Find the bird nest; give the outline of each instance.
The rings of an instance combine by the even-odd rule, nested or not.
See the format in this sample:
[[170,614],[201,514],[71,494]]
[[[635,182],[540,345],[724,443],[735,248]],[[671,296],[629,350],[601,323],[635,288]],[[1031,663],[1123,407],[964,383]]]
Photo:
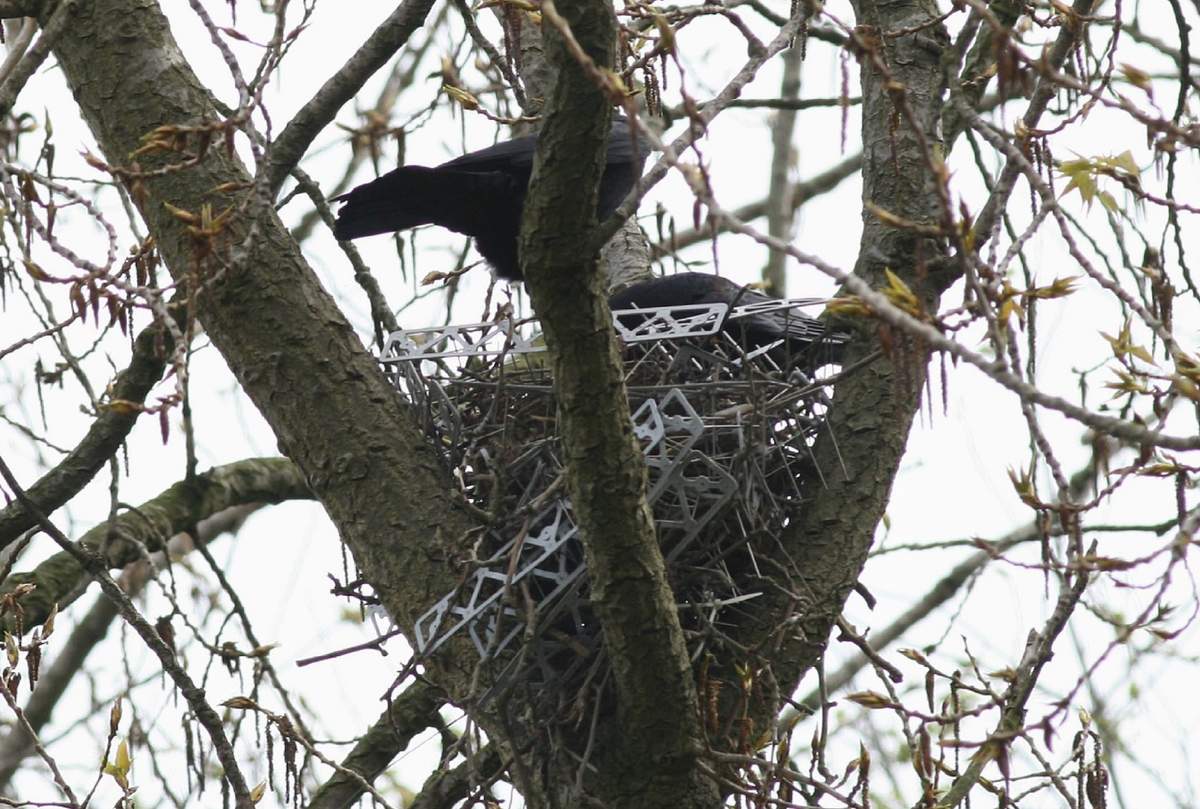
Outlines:
[[[394,332],[380,357],[468,502],[488,516],[486,529],[459,585],[417,620],[414,641],[418,655],[430,655],[454,635],[466,634],[481,662],[496,666],[493,683],[573,681],[582,668],[598,664],[599,628],[591,613],[583,549],[568,496],[547,357],[536,335],[536,322],[527,319]],[[615,313],[634,428],[648,467],[647,500],[652,508],[671,583],[686,626],[700,615],[754,597],[755,549],[794,519],[804,500],[796,480],[816,465],[810,447],[825,424],[829,369],[843,337],[829,334],[797,350],[781,342],[751,349],[739,344],[730,325],[739,317],[763,313],[763,305],[731,308],[721,303]],[[772,305],[784,310],[811,301],[783,301]]]

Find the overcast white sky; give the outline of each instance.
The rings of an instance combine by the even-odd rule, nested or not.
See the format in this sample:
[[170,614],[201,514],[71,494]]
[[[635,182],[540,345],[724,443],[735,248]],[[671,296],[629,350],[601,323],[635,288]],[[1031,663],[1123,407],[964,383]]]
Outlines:
[[[215,545],[264,640],[281,644],[272,656],[289,686],[319,714],[318,733],[348,739],[379,716],[380,698],[404,655],[396,642],[387,658],[367,652],[304,669],[294,660],[365,640],[370,630],[341,619],[347,606],[329,595],[328,573],[341,576],[342,564],[336,532],[315,503],[290,503],[253,517],[238,539]],[[1015,398],[970,368],[949,368],[945,410],[939,375],[916,429],[880,535],[882,545],[1001,535],[1027,519],[1006,472],[1027,465],[1027,436]],[[1191,793],[1190,773],[1200,770],[1200,756],[1186,744],[1200,717],[1187,665],[1155,664],[1142,672],[1137,712],[1121,716],[1126,741],[1157,775],[1129,768],[1119,773],[1134,794],[1161,801],[1163,789]],[[985,672],[1016,664],[1027,633],[1050,609],[1040,575],[1024,569],[999,569],[982,577],[939,650],[950,661],[962,659],[964,634]],[[324,2],[273,83],[267,100],[276,131],[390,11],[393,4]],[[215,349],[202,342],[192,362],[192,393],[202,467],[277,452],[273,435],[235,383]],[[1086,283],[1077,295],[1042,309],[1039,349],[1041,381],[1049,391],[1072,399],[1078,395],[1074,370],[1096,366],[1110,355],[1100,331],[1120,328],[1110,297]],[[704,147],[718,198],[729,208],[763,197],[771,139],[760,110],[730,110],[713,125]],[[969,550],[888,554],[869,564],[863,580],[880,601],[873,613],[852,596],[848,616],[859,627],[883,626]],[[855,178],[801,210],[795,236],[803,249],[845,269],[853,265],[860,231],[860,185]],[[59,175],[97,176],[78,155],[94,145],[56,68],[50,65],[29,82],[20,108],[53,121]],[[120,497],[131,504],[152,497],[183,474],[184,448],[179,428],[164,447],[155,420],[147,418],[130,435],[130,466]],[[702,22],[680,39],[689,56],[689,89],[705,99],[741,64],[745,51],[718,22]],[[480,117],[452,118],[444,109],[407,139],[408,161],[431,164],[492,141],[495,128]],[[1109,154],[1130,148],[1141,166],[1150,165],[1144,135],[1119,116],[1097,109],[1077,132],[1057,142],[1057,156]],[[370,330],[363,298],[331,236],[322,229],[305,246],[306,256],[369,341]],[[808,110],[799,117],[797,178],[806,178],[841,158],[839,110]],[[35,357],[53,363],[50,345],[7,356],[0,371],[0,405],[9,419],[41,421],[32,382]],[[220,57],[183,3],[168,3],[176,36],[196,71],[226,102],[235,100]],[[1129,487],[1103,514],[1114,522],[1157,522],[1175,513],[1168,490],[1153,484]],[[70,447],[87,426],[78,386],[69,380],[63,390],[43,390],[45,414],[55,443]],[[833,48],[812,41],[804,68],[804,97],[838,95],[841,63]],[[110,504],[104,473],[56,519],[76,535],[105,517]],[[360,248],[394,304],[404,301],[414,282],[400,279],[390,239],[361,241]],[[349,153],[342,131],[330,128],[303,167],[327,189],[336,181]],[[764,250],[746,238],[722,239],[719,271],[742,282],[755,280],[764,262]],[[654,189],[640,210],[650,231],[658,202],[687,229],[692,205],[683,183],[670,179]],[[1078,272],[1056,239],[1037,238],[1027,251],[1040,283]],[[1067,471],[1077,468],[1086,456],[1080,429],[1046,413],[1043,418]],[[37,476],[37,455],[20,433],[0,424],[0,447],[25,481]],[[150,688],[134,701],[145,725],[177,728],[178,704]],[[962,143],[952,158],[956,193],[976,211],[984,195]],[[425,230],[417,277],[449,266],[455,241]],[[475,321],[487,278],[481,268],[469,275],[453,315],[456,322]],[[415,788],[438,753],[437,744],[427,744],[404,757],[393,772]],[[1124,660],[1116,654],[1097,676],[1105,697],[1118,707],[1125,701]],[[794,263],[788,269],[792,295],[827,295],[833,282]],[[427,325],[444,319],[441,297],[434,295],[400,314],[405,326]],[[8,307],[0,318],[0,345],[30,330],[11,289]],[[1068,687],[1078,666],[1067,643],[1046,676],[1052,687]],[[111,639],[105,650],[113,680],[96,682],[95,697],[106,700],[120,685],[119,646]],[[85,248],[98,246],[96,228],[65,216],[59,232]],[[396,119],[403,120],[433,97],[438,81],[435,75],[400,103]],[[1167,9],[1148,6],[1137,21],[1144,30],[1172,39]],[[947,627],[948,611],[920,626],[904,646],[937,642]],[[778,68],[772,64],[744,95],[751,98],[778,95]],[[239,4],[239,29],[256,39],[269,35],[248,3]],[[81,686],[58,712],[53,737],[90,698]],[[1098,623],[1083,620],[1079,643],[1096,650],[1109,639]],[[129,666],[137,677],[151,675],[155,666],[132,639]],[[239,684],[214,674],[209,696],[217,702],[242,692]],[[1179,338],[1195,347],[1194,306],[1177,313]],[[77,728],[78,767],[94,767],[93,741]],[[1101,240],[1109,227],[1100,205],[1080,214]],[[86,362],[99,385],[110,376],[108,359],[98,352]],[[1181,188],[1198,188],[1195,158],[1183,155]],[[447,35],[418,76],[432,74],[453,40]],[[114,367],[122,367],[127,354],[118,338],[104,342]],[[51,798],[35,775],[18,782],[30,797]],[[309,203],[301,196],[284,209],[285,221],[297,222]],[[143,768],[141,805],[154,805],[157,789]],[[1150,69],[1163,66],[1135,48],[1121,58]],[[93,332],[91,325],[69,329],[72,344],[83,349]],[[1182,413],[1169,424],[1175,433],[1195,432],[1194,418]],[[1104,537],[1112,555],[1133,554],[1133,548],[1119,537]],[[857,149],[857,113],[850,111],[846,155]],[[1029,215],[1023,186],[1013,198],[1018,222]],[[687,254],[697,262],[710,260],[710,248],[701,244]],[[1192,255],[1200,248],[1192,220],[1185,235]],[[1181,653],[1196,649],[1194,630],[1177,643]],[[1157,211],[1130,210],[1141,221],[1158,222]],[[852,16],[845,1],[829,5],[845,21]],[[224,4],[209,4],[218,21],[228,25]],[[377,77],[361,95],[372,102],[381,83]],[[1097,375],[1089,402],[1103,401]],[[98,795],[101,804],[116,797],[106,784]],[[31,158],[38,143],[30,138],[23,157]],[[17,566],[26,570],[39,556],[35,552]],[[1175,601],[1193,597],[1184,583]],[[857,87],[857,65],[850,64],[852,89]],[[231,43],[251,60],[255,50]],[[338,120],[356,122],[349,107]],[[67,310],[65,290],[55,306]],[[91,595],[71,609],[84,610]]]

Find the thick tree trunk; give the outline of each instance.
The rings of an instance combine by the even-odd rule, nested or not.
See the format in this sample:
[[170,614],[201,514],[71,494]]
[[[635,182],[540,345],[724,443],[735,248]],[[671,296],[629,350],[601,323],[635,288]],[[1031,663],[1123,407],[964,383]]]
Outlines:
[[[929,351],[899,333],[877,331],[874,321],[838,324],[857,331],[844,360],[849,366],[881,347],[885,356],[836,385],[834,405],[814,450],[816,465],[800,483],[807,497],[799,519],[790,524],[773,555],[788,573],[782,588],[769,590],[734,636],[771,667],[774,682],[764,687],[755,718],[764,731],[778,709],[776,687],[789,694],[823,654],[833,626],[857,582],[888,499],[925,386]],[[874,44],[889,76],[881,72],[868,53],[860,57],[862,91],[863,197],[865,205],[874,205],[914,222],[937,223],[939,213],[928,157],[898,107],[901,95],[909,103],[925,141],[941,156],[937,124],[942,109],[940,56],[949,39],[940,24],[897,39],[878,37],[878,32],[914,27],[938,14],[933,3],[916,0],[886,3],[862,0],[855,3],[859,36]],[[924,286],[924,264],[941,256],[937,245],[886,225],[864,206],[862,239],[855,273],[877,286],[883,284],[885,267],[898,274],[917,291],[927,309],[936,310],[937,291]],[[902,92],[888,92],[889,78],[903,85]],[[780,617],[790,614],[799,619],[785,626]]]
[[[244,168],[224,149],[214,145],[197,165],[136,180],[133,196],[175,281],[200,290],[198,312],[206,331],[277,436],[281,450],[295,462],[350,547],[358,565],[400,625],[411,628],[414,616],[455,585],[456,579],[445,558],[476,527],[458,501],[440,459],[399,407],[398,397],[335,304],[316,279],[267,200],[252,193],[220,194],[217,187],[250,180]],[[74,0],[74,19],[55,44],[55,54],[83,115],[110,164],[128,167],[144,136],[161,126],[219,122],[209,95],[180,53],[157,3],[152,0]],[[237,210],[221,231],[207,241],[196,237],[168,207],[198,213],[205,204],[218,212],[231,205]],[[176,152],[138,157],[145,172],[184,158]],[[469,682],[462,672],[447,675],[445,686],[461,694]]]
[[[568,486],[587,555],[590,599],[599,618],[615,690],[616,711],[604,713],[587,765],[595,767],[594,777],[583,779],[584,788],[612,808],[707,809],[720,803],[715,785],[700,773],[698,763],[704,745],[697,699],[688,654],[645,491],[645,464],[633,433],[621,361],[615,344],[598,255],[588,255],[578,246],[589,243],[596,224],[596,191],[602,170],[611,104],[591,71],[612,67],[616,21],[608,0],[590,0],[562,4],[563,17],[585,58],[572,53],[554,24],[555,8],[543,6],[546,53],[555,72],[525,211],[520,250],[524,271],[552,358],[558,409],[558,432],[568,464]],[[582,796],[565,797],[574,805]]]

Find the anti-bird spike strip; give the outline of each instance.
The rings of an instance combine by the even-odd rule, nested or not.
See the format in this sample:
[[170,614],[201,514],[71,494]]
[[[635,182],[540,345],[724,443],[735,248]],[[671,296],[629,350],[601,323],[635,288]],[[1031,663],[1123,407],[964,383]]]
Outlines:
[[[562,476],[563,465],[556,437],[554,395],[533,319],[396,331],[387,340],[380,359],[469,502],[496,516],[472,559],[463,559],[464,579],[416,621],[414,642],[419,657],[433,653],[454,635],[466,632],[481,662],[495,664],[499,683],[521,676],[545,683],[571,678],[589,659],[579,651],[598,649],[598,627],[591,615],[583,551]],[[745,351],[723,326],[741,317],[815,303],[804,299],[728,308],[724,303],[614,311],[614,325],[623,344],[632,420],[648,466],[647,494],[679,603],[737,605],[753,597],[758,568],[753,549],[777,534],[802,504],[794,468],[814,463],[809,448],[823,422],[828,388],[814,377],[845,337],[818,333],[805,356],[780,356],[778,344]]]

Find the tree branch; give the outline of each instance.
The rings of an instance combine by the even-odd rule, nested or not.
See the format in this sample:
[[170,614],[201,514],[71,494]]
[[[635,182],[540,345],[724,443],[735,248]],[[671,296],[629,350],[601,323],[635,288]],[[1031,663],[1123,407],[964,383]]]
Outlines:
[[596,193],[603,167],[611,103],[597,76],[611,66],[615,28],[612,6],[603,0],[580,0],[558,10],[547,0],[542,3],[547,54],[558,75],[549,96],[526,202],[519,251],[527,285],[545,333],[554,372],[559,434],[567,461],[569,492],[586,551],[591,601],[598,615],[616,687],[617,725],[613,748],[599,751],[597,786],[615,806],[664,807],[710,806],[717,802],[715,787],[700,775],[697,765],[701,736],[698,703],[685,643],[657,541],[653,516],[645,499],[645,464],[633,434],[621,365],[604,296],[596,251],[581,250],[595,230]]
[[[40,730],[50,718],[51,712],[66,689],[78,674],[88,655],[104,639],[111,624],[119,615],[116,604],[102,595],[75,626],[70,635],[57,651],[50,666],[40,674],[36,687],[32,692],[24,710],[30,726],[35,732]],[[0,741],[0,793],[7,786],[25,758],[33,752],[33,741],[23,729],[13,726]]]
[[[796,208],[789,180],[792,166],[794,128],[797,116],[796,109],[783,108],[777,112],[771,125],[772,151],[766,207],[769,234],[776,238],[790,241]],[[794,46],[782,55],[781,101],[794,102],[800,93],[803,49]],[[767,263],[762,272],[767,291],[775,297],[786,297],[786,254],[769,250]]]
[[406,809],[451,809],[470,794],[471,788],[481,780],[485,783],[494,779],[503,772],[504,763],[493,745],[487,745],[478,752],[474,759],[466,761],[449,770],[439,769],[428,778]]
[[[399,403],[396,392],[303,258],[266,197],[246,188],[250,178],[234,154],[219,148],[208,149],[199,160],[184,164],[168,145],[161,151],[141,154],[135,201],[175,280],[201,279],[205,285],[196,298],[197,317],[249,396],[271,426],[284,453],[294,461],[350,547],[360,570],[376,589],[393,618],[405,628],[437,598],[454,588],[455,573],[440,560],[469,540],[475,523],[456,497],[442,461]],[[55,53],[84,118],[108,160],[118,166],[146,143],[143,136],[159,127],[219,118],[208,93],[188,64],[179,59],[179,49],[157,4],[148,0],[92,0],[80,7],[79,18],[57,41]],[[216,232],[201,237],[176,212],[200,210],[204,204],[231,210]]]
[[1089,580],[1089,573],[1085,568],[1072,572],[1061,582],[1059,595],[1054,610],[1039,632],[1031,630],[1022,659],[1016,668],[1011,685],[1005,691],[1002,702],[1003,710],[995,731],[990,735],[988,740],[972,757],[962,774],[957,777],[937,802],[938,809],[952,809],[965,799],[978,781],[987,765],[998,758],[1005,756],[1014,736],[1023,729],[1026,705],[1037,684],[1041,670],[1052,657],[1054,643],[1078,605]]
[[[991,80],[991,70],[996,62],[996,42],[997,32],[991,25],[982,25],[964,59],[964,65],[959,75],[951,79],[960,82],[971,106],[982,111],[981,101],[984,93]],[[947,104],[942,113],[942,124],[947,154],[951,151],[964,126],[960,113],[953,104]],[[1010,0],[998,0],[989,6],[999,19],[1011,26],[1020,14],[1022,7]]]
[[633,215],[638,201],[655,185],[665,177],[670,168],[682,153],[690,147],[713,119],[741,94],[742,89],[754,79],[764,64],[790,44],[799,31],[802,20],[798,17],[784,22],[782,27],[765,47],[754,47],[749,49],[749,58],[723,88],[700,109],[693,124],[670,144],[664,147],[665,154],[643,177],[613,214],[597,228],[592,238],[593,243],[602,244],[608,241],[626,219]]
[[355,53],[296,114],[272,144],[268,186],[276,194],[291,170],[295,168],[313,140],[335,118],[337,113],[375,72],[382,68],[424,22],[433,4],[433,0],[404,0]]
[[[13,5],[28,11],[30,16],[38,16],[42,27],[42,32],[37,40],[0,84],[0,116],[6,116],[11,110],[20,91],[40,66],[50,52],[57,38],[67,26],[77,0],[58,0],[57,4],[50,3],[53,9],[48,18],[42,19],[47,7],[45,3],[17,3]],[[10,16],[0,12],[0,17]],[[21,13],[12,16],[27,16]]]
[[[141,414],[140,405],[163,374],[167,358],[172,354],[174,342],[169,330],[157,323],[142,330],[135,340],[130,365],[119,374],[111,387],[110,402],[122,404],[105,408],[94,421],[86,434],[69,454],[55,467],[28,488],[27,494],[42,512],[52,513],[77,494],[118,450]],[[22,533],[36,524],[35,518],[18,500],[0,510],[0,548],[6,547]]]
[[[731,633],[737,642],[770,660],[780,692],[787,695],[824,652],[831,630],[858,579],[888,499],[926,378],[928,346],[893,333],[890,348],[877,360],[839,382],[826,424],[813,449],[815,463],[802,471],[799,482],[806,503],[775,544],[762,549],[785,566],[787,581],[767,590]],[[937,221],[939,212],[926,145],[935,143],[941,107],[941,53],[949,38],[939,24],[912,35],[877,42],[884,55],[861,57],[864,199],[913,221]],[[902,257],[888,267],[906,280],[930,309],[936,309],[936,296],[921,280],[919,266],[939,255],[936,245],[884,225],[877,217],[866,215],[855,275],[871,287],[881,282],[885,268],[881,255]],[[854,2],[859,31],[902,30],[931,19],[927,2],[903,0],[892,3]],[[842,361],[851,365],[879,348],[879,338],[860,323],[849,324],[857,332]],[[777,706],[768,698],[753,707],[754,721],[764,727],[774,722]],[[913,112],[913,120],[894,125],[901,102]],[[887,64],[890,75],[882,74],[875,59]],[[890,90],[901,86],[902,102]]]
[[[274,503],[297,499],[310,499],[312,495],[298,468],[290,460],[279,458],[260,458],[241,461],[212,469],[189,482],[180,482],[111,522],[102,523],[85,533],[77,544],[89,554],[99,554],[108,568],[118,568],[143,558],[145,552],[161,550],[170,537],[192,528],[199,522],[231,507],[251,503]],[[10,592],[19,584],[32,583],[37,588],[21,600],[26,627],[41,623],[52,608],[83,582],[85,570],[74,553],[66,551],[51,556],[30,572],[13,574],[0,585],[0,593]]]
[[199,723],[205,728],[212,742],[214,751],[224,770],[222,776],[232,791],[237,809],[253,809],[254,804],[229,739],[225,734],[220,718],[208,703],[203,689],[197,686],[176,659],[174,652],[137,610],[129,598],[106,572],[104,561],[85,546],[76,546],[43,515],[27,496],[5,463],[0,458],[0,474],[16,497],[36,515],[39,526],[60,545],[76,564],[99,583],[105,596],[116,605],[121,615],[158,659],[164,671],[182,695]]
[[[1043,70],[1021,122],[1027,131],[1035,130],[1041,117],[1049,103],[1059,90],[1057,83],[1047,74],[1058,70],[1077,43],[1086,23],[1080,22],[1078,26],[1063,25],[1054,43],[1041,60]],[[973,231],[977,235],[972,249],[979,251],[989,239],[996,221],[1006,207],[1021,168],[1017,160],[1008,158],[995,183],[993,192],[988,198],[975,221]],[[1089,16],[1097,0],[1075,0],[1072,6],[1072,12],[1078,20]]]
[[[793,213],[812,198],[833,191],[841,182],[862,170],[863,156],[859,151],[809,179],[795,184],[792,188],[790,203]],[[687,230],[680,233],[669,243],[658,243],[651,247],[656,258],[711,239],[715,236],[728,230],[724,224],[719,223],[714,230],[708,227]],[[737,208],[732,214],[739,220],[748,222],[766,215],[768,201],[764,199]]]
[[[412,738],[432,724],[444,699],[439,689],[422,680],[416,680],[395,699],[360,739],[342,762],[342,767],[357,773],[368,782],[373,782],[391,763],[397,754],[407,748]],[[307,804],[307,809],[349,809],[364,793],[362,785],[345,773],[337,772],[314,793]]]
[[[810,178],[794,184],[790,202],[793,213],[810,200],[833,190],[851,176],[863,169],[863,153],[857,152]],[[653,255],[657,258],[712,239],[716,235],[729,232],[729,225],[723,221],[697,229],[689,229],[677,234],[671,243],[659,243],[652,246]],[[766,215],[768,202],[764,199],[738,207],[732,213],[735,218],[745,223]],[[1004,99],[994,94],[986,97],[977,105],[980,112],[991,110],[1001,105]],[[950,105],[946,106],[942,119],[946,121]],[[953,140],[946,140],[947,150],[953,146]],[[862,98],[854,98],[855,103],[860,103]],[[740,106],[736,102],[728,106]]]
[[[903,636],[913,627],[948,601],[973,577],[1000,555],[1018,545],[1045,536],[1046,526],[1036,519],[991,541],[988,548],[973,554],[956,565],[929,588],[921,598],[883,628],[871,631],[870,644],[875,651],[881,651]],[[846,686],[869,662],[865,656],[857,653],[832,673],[826,675],[824,685],[827,694],[831,694]],[[1087,465],[1071,476],[1068,496],[1059,502],[1074,502],[1084,494],[1095,479],[1097,458],[1093,458]],[[799,702],[807,708],[814,711],[819,707],[821,695],[814,691]],[[780,727],[789,726],[794,720],[794,715],[781,717]]]
[[[36,732],[48,722],[55,707],[67,688],[79,673],[87,657],[106,636],[110,625],[121,613],[113,601],[102,595],[76,624],[68,637],[57,649],[50,665],[42,671],[24,709],[30,727]],[[0,737],[0,792],[9,783],[24,759],[32,752],[33,740],[14,727],[6,736]],[[224,511],[212,518],[200,521],[194,528],[196,544],[206,544],[222,534],[236,531],[253,510],[242,507]],[[143,586],[149,571],[149,565],[136,563],[127,567],[124,579],[126,591],[132,599]]]
[[[382,132],[386,129],[397,100],[403,90],[412,86],[417,69],[425,55],[435,42],[432,34],[428,34],[416,45],[405,52],[406,60],[397,59],[387,80],[384,84],[374,105],[362,114],[368,124],[364,133],[369,143],[355,143],[351,151],[351,155],[339,178],[328,188],[327,198],[333,198],[349,189],[353,178],[362,162],[369,157],[374,161],[378,156],[378,146]],[[317,222],[321,221],[321,213],[314,208],[303,213],[298,224],[290,232],[297,243],[303,243],[310,236]],[[430,31],[440,28],[447,14],[447,6],[443,7],[426,27]]]

